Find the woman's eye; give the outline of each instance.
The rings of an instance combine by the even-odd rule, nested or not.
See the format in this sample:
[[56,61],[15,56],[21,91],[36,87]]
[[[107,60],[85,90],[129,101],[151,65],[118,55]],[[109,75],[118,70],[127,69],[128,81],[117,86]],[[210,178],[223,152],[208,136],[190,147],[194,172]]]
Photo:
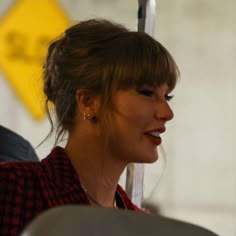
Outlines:
[[145,96],[150,97],[154,95],[154,92],[151,90],[145,89],[141,89],[143,90],[139,90],[138,93]]
[[174,96],[172,95],[167,95],[169,94],[165,95],[166,102],[167,101],[168,101],[172,100]]

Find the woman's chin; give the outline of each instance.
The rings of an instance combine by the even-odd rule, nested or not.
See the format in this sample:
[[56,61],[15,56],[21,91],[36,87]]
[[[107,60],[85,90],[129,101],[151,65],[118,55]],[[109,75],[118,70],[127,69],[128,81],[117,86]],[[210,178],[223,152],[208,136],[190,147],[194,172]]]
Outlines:
[[151,164],[156,162],[159,158],[158,154],[156,154],[156,155],[148,157],[147,157],[141,161],[137,163],[142,163]]

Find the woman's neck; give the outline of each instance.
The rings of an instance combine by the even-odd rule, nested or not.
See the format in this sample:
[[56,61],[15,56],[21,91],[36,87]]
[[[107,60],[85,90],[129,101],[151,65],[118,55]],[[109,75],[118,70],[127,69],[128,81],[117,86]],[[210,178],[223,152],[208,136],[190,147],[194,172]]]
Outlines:
[[67,154],[71,160],[72,164],[79,176],[81,184],[89,200],[92,205],[99,205],[105,207],[114,207],[115,195],[119,179],[126,165],[104,153],[103,148],[101,151],[101,144],[95,145],[97,143],[90,140],[89,144],[84,142],[84,139],[79,140],[77,139],[69,139],[67,144],[65,148]]

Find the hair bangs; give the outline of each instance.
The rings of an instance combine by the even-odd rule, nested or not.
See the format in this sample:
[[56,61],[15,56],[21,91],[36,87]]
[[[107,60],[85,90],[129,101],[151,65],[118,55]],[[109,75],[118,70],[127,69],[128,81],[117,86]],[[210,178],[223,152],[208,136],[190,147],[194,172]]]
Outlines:
[[[177,80],[179,76],[179,71],[177,66],[173,58],[170,54],[165,47],[145,33],[137,32],[126,32],[126,41],[121,44],[117,51],[116,57],[114,59],[113,76],[113,89],[127,89],[132,87],[139,88],[146,85],[151,86],[158,87],[166,83],[171,91],[174,89]],[[127,40],[127,34],[129,34],[129,40]]]

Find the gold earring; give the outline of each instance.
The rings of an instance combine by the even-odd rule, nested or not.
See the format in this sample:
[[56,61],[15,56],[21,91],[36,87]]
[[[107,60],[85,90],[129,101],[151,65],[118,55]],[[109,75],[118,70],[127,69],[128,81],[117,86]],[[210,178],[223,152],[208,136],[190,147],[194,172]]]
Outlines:
[[96,121],[97,123],[97,116],[95,115],[92,116],[92,115],[88,113],[89,114],[83,113],[83,119],[86,120],[90,120],[95,123]]
[[91,115],[89,114],[83,113],[83,119],[86,120],[90,120],[91,119]]

